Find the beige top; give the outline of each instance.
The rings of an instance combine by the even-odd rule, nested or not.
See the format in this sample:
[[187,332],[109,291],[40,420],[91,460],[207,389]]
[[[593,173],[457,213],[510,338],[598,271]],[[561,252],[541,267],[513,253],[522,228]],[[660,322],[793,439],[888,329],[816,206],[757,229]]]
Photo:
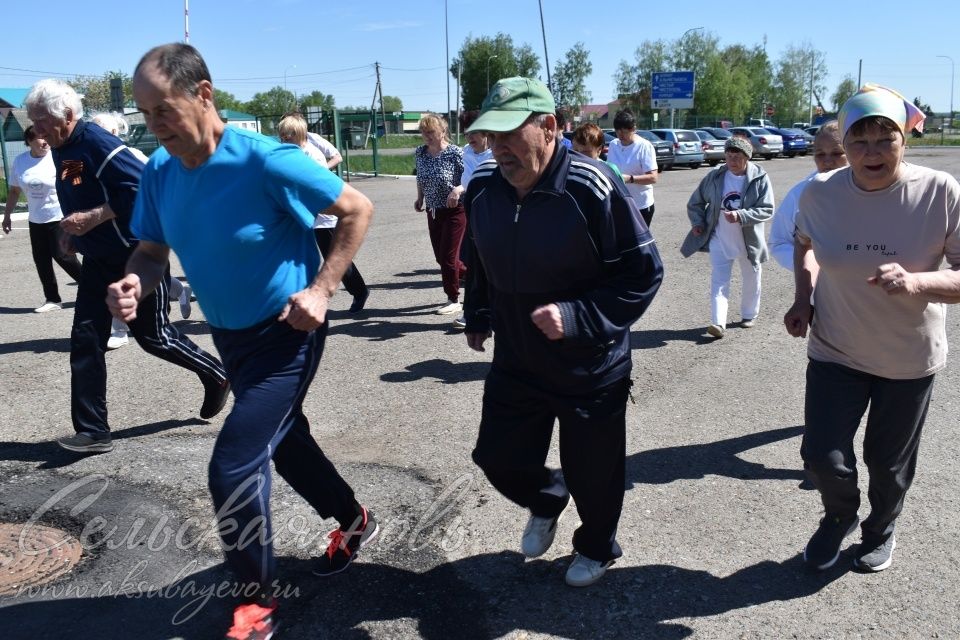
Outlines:
[[939,271],[944,260],[951,266],[960,264],[960,184],[947,173],[904,163],[900,180],[885,190],[866,192],[855,186],[849,167],[816,176],[802,195],[796,221],[797,235],[810,241],[820,269],[814,294],[815,312],[808,345],[809,358],[835,363],[888,379],[914,379],[929,376],[946,366],[945,304],[928,302],[919,297],[889,294],[866,281],[881,264],[897,262],[909,272]]

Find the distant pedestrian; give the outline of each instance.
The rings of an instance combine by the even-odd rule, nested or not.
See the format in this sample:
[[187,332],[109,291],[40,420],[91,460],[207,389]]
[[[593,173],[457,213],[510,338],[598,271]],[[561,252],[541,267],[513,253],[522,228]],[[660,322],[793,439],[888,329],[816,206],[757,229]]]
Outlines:
[[460,258],[460,248],[466,225],[466,219],[462,198],[465,188],[461,185],[464,168],[463,150],[449,142],[446,120],[434,114],[425,114],[418,123],[424,144],[416,148],[415,153],[417,188],[417,198],[414,204],[415,211],[426,211],[429,234],[435,258],[440,267],[446,301],[434,311],[441,315],[458,314],[463,310],[460,301],[460,282],[466,276],[466,267]]
[[33,259],[43,290],[45,302],[33,311],[39,313],[62,309],[62,303],[53,266],[54,261],[75,281],[80,282],[81,264],[74,253],[65,252],[61,244],[62,231],[58,222],[63,218],[56,190],[56,171],[49,145],[46,140],[38,135],[33,126],[28,126],[24,133],[24,140],[30,149],[15,158],[11,168],[7,199],[2,223],[3,231],[8,234],[12,230],[11,215],[22,193],[26,193],[27,201],[29,234]]
[[691,229],[681,247],[682,256],[688,257],[699,251],[708,251],[711,265],[710,290],[710,307],[711,319],[706,332],[717,339],[726,334],[728,303],[733,263],[739,263],[742,278],[740,327],[749,328],[754,326],[760,310],[762,265],[769,257],[763,224],[773,216],[774,202],[773,190],[768,174],[751,160],[752,146],[745,138],[731,137],[725,142],[725,163],[710,171],[701,181],[688,200],[687,211]]
[[650,142],[635,134],[636,124],[634,114],[627,108],[615,114],[614,127],[617,138],[610,143],[607,154],[607,161],[618,166],[629,193],[633,196],[642,217],[647,226],[651,225],[655,210],[653,186],[658,180],[658,168],[655,149]]

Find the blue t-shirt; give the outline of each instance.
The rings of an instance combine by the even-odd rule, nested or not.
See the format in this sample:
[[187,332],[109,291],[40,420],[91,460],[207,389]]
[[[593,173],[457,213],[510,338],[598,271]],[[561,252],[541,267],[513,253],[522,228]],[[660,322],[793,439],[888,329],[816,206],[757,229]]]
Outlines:
[[137,238],[170,246],[177,254],[209,324],[224,329],[245,329],[280,313],[290,295],[310,285],[320,268],[320,258],[312,228],[316,214],[334,204],[344,187],[340,178],[315,162],[295,146],[280,144],[260,134],[227,126],[215,152],[203,165],[189,170],[162,148],[155,151],[143,173],[133,216],[133,228]]

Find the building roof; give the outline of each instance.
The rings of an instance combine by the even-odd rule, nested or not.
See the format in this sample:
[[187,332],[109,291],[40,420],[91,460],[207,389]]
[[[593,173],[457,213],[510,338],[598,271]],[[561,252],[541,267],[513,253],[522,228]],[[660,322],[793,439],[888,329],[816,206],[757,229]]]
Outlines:
[[222,120],[231,121],[255,121],[257,116],[250,114],[229,109],[221,109],[217,112]]
[[28,88],[6,88],[0,87],[0,107],[8,107],[19,108],[23,106],[23,102],[30,89]]
[[581,108],[581,115],[596,114],[600,117],[604,117],[609,111],[609,107],[605,104],[600,104],[596,105],[583,105]]

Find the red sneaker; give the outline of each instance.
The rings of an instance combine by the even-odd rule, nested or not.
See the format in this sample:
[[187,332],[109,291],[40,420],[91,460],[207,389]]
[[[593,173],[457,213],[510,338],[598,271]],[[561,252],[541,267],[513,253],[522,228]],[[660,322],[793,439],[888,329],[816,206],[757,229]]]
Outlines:
[[361,507],[362,513],[351,525],[349,529],[338,528],[329,534],[330,542],[324,554],[319,558],[316,566],[313,570],[314,575],[327,576],[341,572],[354,560],[357,553],[371,542],[379,534],[379,527],[373,515],[365,507]]
[[225,636],[227,640],[271,640],[278,626],[275,622],[273,617],[278,605],[274,599],[267,607],[255,603],[241,605],[235,608],[233,616],[233,625]]

